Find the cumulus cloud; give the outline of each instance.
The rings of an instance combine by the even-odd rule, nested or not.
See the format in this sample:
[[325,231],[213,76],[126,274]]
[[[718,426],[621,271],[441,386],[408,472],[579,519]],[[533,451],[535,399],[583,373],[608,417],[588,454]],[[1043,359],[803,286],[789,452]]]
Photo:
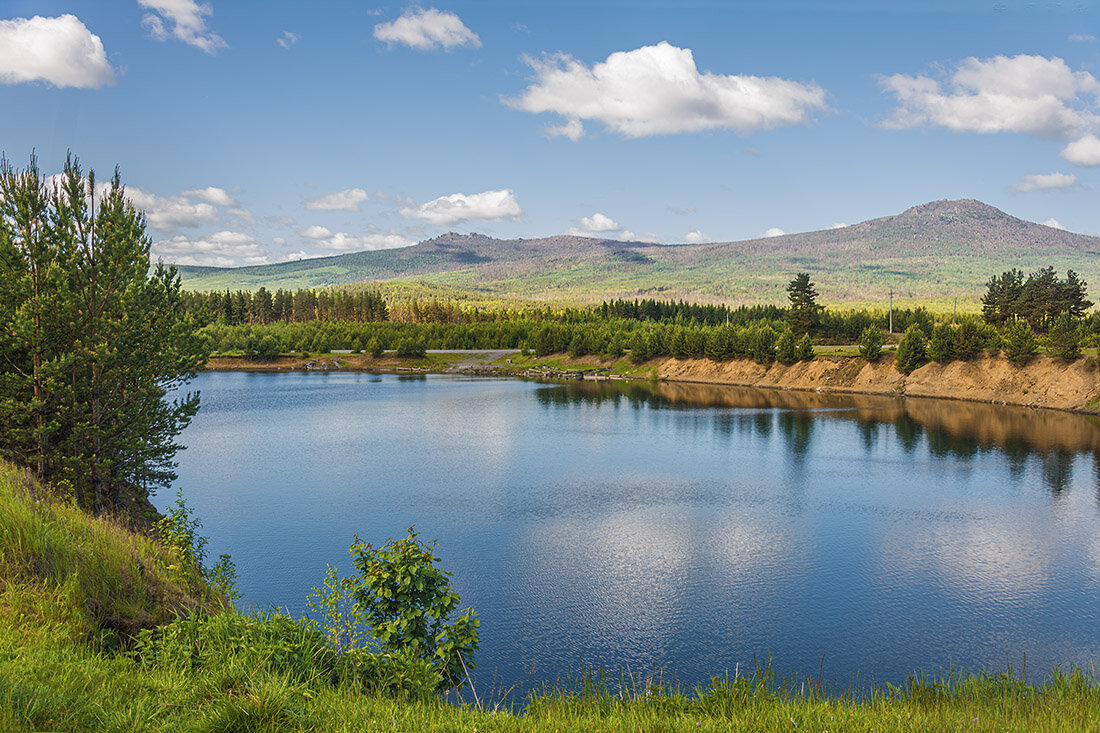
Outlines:
[[660,244],[663,240],[656,234],[651,232],[637,233],[633,231],[623,229],[620,234],[612,238],[619,241],[632,242],[638,242],[654,244]]
[[809,110],[826,108],[823,88],[775,77],[716,74],[697,70],[692,51],[664,43],[611,54],[606,60],[589,67],[571,56],[560,54],[525,60],[535,72],[536,81],[515,98],[502,100],[511,107],[536,114],[550,111],[564,117],[567,123],[545,129],[546,134],[579,139],[584,131],[582,120],[598,121],[613,131],[630,138],[727,128],[747,133],[779,126],[806,123]]
[[1054,189],[1066,189],[1077,185],[1077,178],[1073,174],[1056,173],[1028,175],[1023,177],[1020,182],[1010,187],[1013,192],[1021,193]]
[[511,189],[503,189],[471,194],[457,193],[435,199],[417,206],[402,207],[399,212],[403,217],[422,219],[439,226],[445,226],[469,220],[483,220],[514,219],[520,217],[523,213]]
[[218,218],[218,211],[214,205],[204,202],[193,202],[186,195],[172,196],[160,196],[135,187],[127,187],[126,195],[138,210],[144,210],[149,226],[157,230],[168,233],[184,228],[194,228]]
[[1018,55],[1013,57],[998,56],[990,59],[969,58],[962,61],[948,79],[942,82],[927,76],[893,75],[880,79],[881,87],[896,95],[899,105],[884,126],[895,129],[911,128],[926,124],[942,126],[956,132],[1014,132],[1030,134],[1045,139],[1067,139],[1095,125],[1100,119],[1090,111],[1085,96],[1100,96],[1100,82],[1086,71],[1072,71],[1062,58]]
[[363,250],[376,250],[406,247],[416,243],[397,234],[372,234],[357,236],[342,232],[337,232],[328,239],[316,242],[315,246],[323,249],[340,251]]
[[212,186],[201,189],[187,190],[182,192],[183,196],[193,197],[214,205],[228,207],[233,207],[237,206],[237,202],[235,198],[224,189]]
[[715,241],[710,237],[703,233],[696,227],[691,227],[689,231],[683,237],[684,242],[692,244],[707,243]]
[[357,236],[344,232],[333,232],[325,227],[314,225],[298,233],[303,237],[310,240],[309,246],[325,250],[338,251],[351,251],[374,250],[397,248],[409,246],[416,243],[402,236],[394,234],[379,234],[375,233]]
[[1100,138],[1090,134],[1070,143],[1060,151],[1060,156],[1072,164],[1080,166],[1100,166]]
[[786,233],[784,230],[778,227],[771,227],[764,232],[764,237],[769,238],[781,236],[785,235]]
[[55,18],[37,16],[0,21],[0,82],[7,85],[39,81],[43,81],[57,87],[92,88],[114,83],[116,75],[109,63],[100,37],[94,34],[77,18],[69,13]]
[[845,223],[839,222],[835,222],[828,228],[833,229],[839,229],[848,227],[849,225]]
[[1043,224],[1042,225],[1056,229],[1065,231],[1066,227],[1061,224],[1060,222],[1053,218],[1051,218],[1040,223]]
[[207,30],[205,16],[213,15],[213,8],[209,3],[199,4],[192,0],[138,0],[139,6],[153,11],[143,16],[142,23],[154,39],[164,41],[171,37],[200,49],[209,54],[214,54],[221,48],[227,48],[228,44],[218,35]]
[[399,18],[391,22],[378,24],[374,29],[374,37],[390,45],[403,44],[419,50],[431,50],[435,48],[448,49],[461,46],[480,47],[481,42],[477,34],[470,30],[455,14],[434,9],[423,10],[417,9],[409,9]]
[[277,43],[284,48],[289,48],[297,43],[299,39],[298,35],[289,31],[284,31],[281,37],[276,39]]
[[579,221],[584,229],[591,232],[604,232],[618,230],[622,227],[611,218],[601,213],[597,212],[591,217],[584,217]]
[[298,233],[303,237],[317,240],[326,239],[332,236],[334,234],[328,228],[317,225],[312,225]]
[[206,236],[195,238],[180,235],[154,243],[151,248],[152,255],[161,261],[187,265],[220,266],[227,267],[245,265],[264,264],[270,261],[266,252],[251,235],[241,232],[221,231]]
[[321,196],[315,199],[306,201],[305,208],[311,210],[319,210],[328,211],[341,210],[351,212],[358,212],[362,202],[368,200],[368,195],[362,188],[351,188]]

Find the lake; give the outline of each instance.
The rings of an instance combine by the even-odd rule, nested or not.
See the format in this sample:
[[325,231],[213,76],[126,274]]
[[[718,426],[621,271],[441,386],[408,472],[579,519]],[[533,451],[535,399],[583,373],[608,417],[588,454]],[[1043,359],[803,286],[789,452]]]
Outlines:
[[[770,659],[780,675],[808,674],[842,686],[897,684],[910,673],[1015,669],[1038,681],[1055,665],[1090,667],[1100,656],[1100,424],[1095,417],[961,402],[787,392],[680,384],[600,383],[542,384],[518,380],[352,373],[205,373],[190,385],[202,393],[202,409],[181,438],[179,484],[202,522],[212,558],[228,551],[237,565],[245,604],[304,612],[307,592],[322,583],[327,562],[351,574],[347,547],[356,535],[376,545],[415,526],[422,539],[433,539],[456,588],[481,618],[478,687],[523,689],[575,675],[585,664],[647,676],[659,668],[687,686]],[[154,499],[162,509],[174,499],[166,490]]]

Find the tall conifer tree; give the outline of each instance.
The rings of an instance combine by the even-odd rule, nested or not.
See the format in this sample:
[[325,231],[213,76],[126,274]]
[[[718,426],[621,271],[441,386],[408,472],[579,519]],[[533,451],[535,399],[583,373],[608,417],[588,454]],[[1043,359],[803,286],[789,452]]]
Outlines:
[[12,335],[0,352],[0,416],[18,428],[0,435],[0,452],[32,467],[42,479],[68,488],[82,507],[98,512],[121,510],[128,496],[144,495],[174,480],[175,439],[198,409],[198,394],[168,399],[168,394],[191,379],[206,359],[206,345],[198,333],[199,322],[184,313],[176,270],[158,265],[151,269],[144,217],[126,200],[117,169],[110,186],[97,189],[92,172],[86,178],[70,156],[58,181],[48,190],[33,158],[27,170],[16,173],[5,162],[0,173],[0,262],[6,273],[0,305],[0,329]]

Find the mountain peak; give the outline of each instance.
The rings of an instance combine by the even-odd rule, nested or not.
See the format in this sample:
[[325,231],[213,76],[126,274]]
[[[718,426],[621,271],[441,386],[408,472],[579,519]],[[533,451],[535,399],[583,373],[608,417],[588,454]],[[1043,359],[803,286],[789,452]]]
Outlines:
[[898,219],[930,217],[953,218],[957,217],[986,219],[991,218],[1013,218],[995,207],[974,199],[947,200],[943,199],[911,207],[898,215]]

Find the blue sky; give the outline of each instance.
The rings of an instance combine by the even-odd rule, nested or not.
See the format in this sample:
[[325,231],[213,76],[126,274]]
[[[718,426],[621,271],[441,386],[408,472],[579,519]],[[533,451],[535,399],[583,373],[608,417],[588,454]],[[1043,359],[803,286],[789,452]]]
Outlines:
[[852,224],[941,198],[977,198],[1022,218],[1100,236],[1100,8],[1095,0],[958,2],[783,1],[760,2],[454,2],[432,5],[230,0],[0,0],[0,149],[17,168],[36,150],[42,169],[55,173],[70,150],[105,179],[117,164],[134,202],[147,211],[155,256],[180,263],[236,265],[406,245],[450,230],[529,238],[565,233],[672,243],[738,240]]

